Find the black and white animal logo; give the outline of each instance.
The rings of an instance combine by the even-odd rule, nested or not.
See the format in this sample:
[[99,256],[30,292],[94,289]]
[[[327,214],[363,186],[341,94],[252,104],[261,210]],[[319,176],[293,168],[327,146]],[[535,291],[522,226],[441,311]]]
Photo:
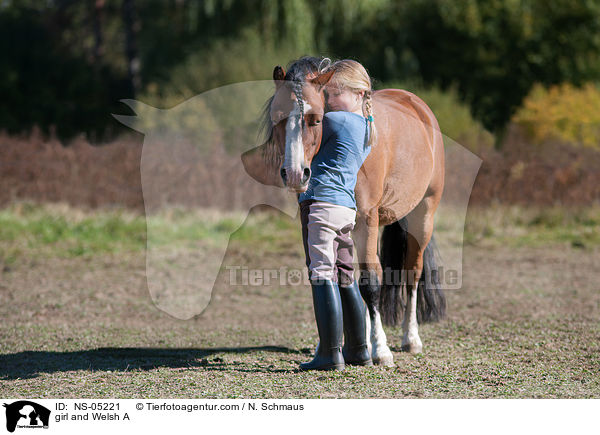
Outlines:
[[22,428],[36,428],[40,427],[47,428],[49,424],[50,410],[32,401],[21,400],[10,404],[2,404],[6,409],[6,427],[9,432],[14,432],[17,427]]

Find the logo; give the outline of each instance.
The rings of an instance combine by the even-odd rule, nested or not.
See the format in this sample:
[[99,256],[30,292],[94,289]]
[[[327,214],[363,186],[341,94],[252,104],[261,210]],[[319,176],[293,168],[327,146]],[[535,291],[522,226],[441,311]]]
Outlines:
[[14,432],[16,428],[48,428],[50,414],[50,410],[32,401],[21,400],[10,404],[2,404],[6,409],[6,425],[8,432]]

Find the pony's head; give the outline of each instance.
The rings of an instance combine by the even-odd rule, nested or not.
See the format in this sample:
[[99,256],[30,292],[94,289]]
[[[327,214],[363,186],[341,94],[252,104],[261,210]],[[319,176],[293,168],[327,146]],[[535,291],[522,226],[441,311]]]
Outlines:
[[267,133],[265,156],[268,164],[277,167],[284,185],[297,192],[306,191],[311,174],[310,167],[312,159],[319,149],[322,136],[322,123],[326,102],[324,87],[333,75],[333,71],[325,71],[323,58],[304,57],[291,64],[286,73],[281,66],[275,66],[273,73],[273,78],[276,88],[275,93],[265,106],[263,126]]

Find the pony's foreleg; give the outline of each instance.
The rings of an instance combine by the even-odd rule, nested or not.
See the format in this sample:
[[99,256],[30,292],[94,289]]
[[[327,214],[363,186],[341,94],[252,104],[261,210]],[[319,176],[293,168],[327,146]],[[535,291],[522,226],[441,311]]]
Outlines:
[[407,251],[405,265],[405,270],[407,282],[407,301],[403,321],[403,329],[402,350],[412,353],[421,353],[423,346],[418,332],[417,311],[417,292],[419,283],[423,269],[423,256],[425,249],[431,238],[433,230],[433,214],[430,202],[426,197],[407,217],[407,228],[408,232],[407,243]]
[[360,270],[359,288],[362,296],[366,303],[368,310],[370,330],[371,355],[374,364],[393,366],[393,356],[387,344],[387,338],[383,329],[379,308],[379,302],[381,287],[382,271],[377,252],[378,236],[378,215],[371,219],[357,217],[357,224],[353,233]]

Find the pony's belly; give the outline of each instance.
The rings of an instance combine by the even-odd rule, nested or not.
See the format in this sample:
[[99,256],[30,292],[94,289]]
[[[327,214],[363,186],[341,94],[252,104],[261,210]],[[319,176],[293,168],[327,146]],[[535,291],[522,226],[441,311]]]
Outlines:
[[383,197],[378,208],[379,222],[380,225],[387,225],[397,221],[411,212],[422,200],[427,190],[428,185],[423,179],[423,183],[413,183],[410,189],[403,189],[407,185],[395,184],[386,184]]
[[373,208],[377,208],[379,225],[388,225],[402,218],[412,211],[422,200],[427,190],[428,186],[426,182],[421,183],[403,184],[396,182],[387,182],[383,188],[376,189],[381,194],[373,193],[363,177],[359,177],[356,189],[355,188],[358,211],[356,213],[360,216],[365,216],[372,212]]

